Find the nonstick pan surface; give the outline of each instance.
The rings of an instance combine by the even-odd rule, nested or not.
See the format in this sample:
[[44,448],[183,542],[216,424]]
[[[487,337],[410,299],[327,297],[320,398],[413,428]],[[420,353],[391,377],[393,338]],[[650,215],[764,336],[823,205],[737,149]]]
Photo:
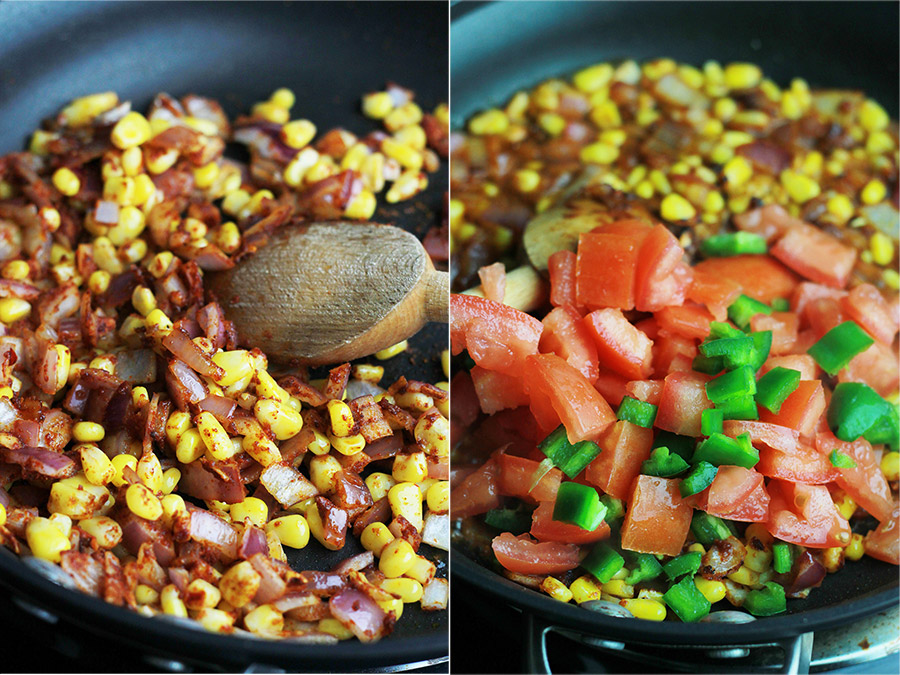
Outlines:
[[[773,3],[747,2],[534,2],[462,3],[451,9],[451,77],[453,85],[453,128],[461,128],[472,113],[493,106],[502,106],[518,89],[529,88],[550,77],[569,75],[580,67],[601,61],[668,57],[700,66],[706,60],[755,62],[780,85],[787,85],[793,77],[804,77],[812,87],[859,88],[878,100],[896,119],[898,99],[898,5],[894,3],[836,2]],[[508,581],[475,562],[460,547],[453,548],[453,576],[488,602],[498,598],[555,625],[616,639],[663,644],[716,644],[776,640],[845,623],[898,604],[898,568],[867,557],[831,576],[805,600],[789,601],[788,614],[741,625],[662,623],[623,621],[567,605]]]
[[[339,125],[362,135],[378,127],[358,111],[362,93],[382,89],[389,80],[411,88],[425,111],[447,100],[447,7],[442,3],[231,2],[225,3],[163,2],[31,2],[0,4],[0,154],[24,149],[32,130],[75,96],[112,89],[142,111],[159,90],[178,96],[195,93],[219,99],[231,119],[281,86],[291,87],[298,97],[291,116],[311,119],[321,132]],[[0,551],[0,580],[30,600],[67,619],[141,648],[182,656],[211,668],[243,669],[252,664],[301,670],[361,671],[445,658],[448,650],[447,612],[423,612],[409,604],[392,636],[372,646],[350,641],[332,647],[223,636],[187,629],[164,620],[146,618],[51,584],[34,574],[7,550]],[[447,326],[430,324],[411,341],[411,350],[385,363],[387,384],[401,375],[433,382],[444,379],[438,356],[447,345]],[[378,210],[373,220],[396,224],[420,235],[439,222],[447,173],[445,168],[429,176],[430,188],[410,202]],[[294,569],[328,569],[340,560],[363,550],[352,536],[341,552],[326,551],[314,542],[305,550],[288,552]],[[446,577],[446,554],[439,563]]]

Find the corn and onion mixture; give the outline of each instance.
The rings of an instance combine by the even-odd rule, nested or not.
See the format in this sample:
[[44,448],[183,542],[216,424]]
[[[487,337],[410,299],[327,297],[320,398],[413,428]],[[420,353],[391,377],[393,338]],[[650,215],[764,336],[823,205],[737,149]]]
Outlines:
[[[355,637],[370,642],[390,633],[406,602],[440,610],[447,604],[447,584],[419,544],[448,548],[448,386],[404,379],[382,389],[383,366],[365,363],[337,365],[323,380],[310,380],[306,370],[278,371],[259,349],[241,349],[234,326],[203,286],[204,273],[228,268],[263,245],[274,228],[308,219],[369,219],[380,195],[390,204],[420,193],[446,150],[446,105],[424,114],[407,90],[390,83],[385,91],[364,96],[361,109],[386,129],[360,137],[342,128],[319,135],[312,121],[289,118],[296,96],[283,88],[231,124],[216,101],[191,94],[180,99],[159,93],[145,116],[110,91],[76,99],[32,135],[29,151],[0,157],[0,533],[3,543],[70,587],[149,616],[189,617],[209,631],[328,642]],[[365,550],[329,570],[295,571],[288,565],[284,549],[342,549],[351,531]],[[252,156],[248,166],[223,157],[226,142],[246,143]],[[405,349],[404,343],[375,356],[387,359]]]

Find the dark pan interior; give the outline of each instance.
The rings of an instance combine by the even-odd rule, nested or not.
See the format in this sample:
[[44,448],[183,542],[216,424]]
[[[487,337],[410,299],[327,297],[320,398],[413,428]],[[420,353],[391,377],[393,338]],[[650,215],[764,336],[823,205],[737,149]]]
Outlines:
[[[250,106],[282,85],[294,89],[298,99],[291,116],[311,119],[321,132],[339,125],[362,135],[378,127],[359,113],[359,99],[364,92],[381,89],[389,79],[412,89],[426,111],[448,98],[447,61],[447,7],[442,3],[231,2],[227,3],[161,2],[145,3],[35,2],[0,4],[0,154],[23,149],[32,130],[75,96],[112,89],[142,110],[159,90],[178,96],[191,92],[220,99],[230,117],[249,111]],[[294,669],[351,671],[435,659],[447,654],[447,612],[426,613],[409,604],[392,637],[372,646],[352,643],[323,647],[224,637],[186,630],[165,621],[147,619],[43,582],[10,554],[0,554],[0,579],[55,611],[121,638],[229,667],[257,663]],[[447,346],[446,326],[430,324],[411,341],[411,350],[385,363],[387,384],[402,375],[433,382],[443,380],[438,353]],[[388,208],[380,207],[373,220],[394,223],[420,235],[439,222],[447,173],[445,168],[430,177],[430,188],[413,200]],[[288,551],[295,569],[327,569],[341,559],[362,550],[352,536],[344,551],[331,553],[314,543],[302,551]],[[446,576],[445,554],[441,566]]]
[[[787,85],[794,76],[803,76],[812,86],[863,89],[897,117],[898,93],[898,7],[897,3],[833,2],[780,3],[776,2],[560,2],[502,3],[459,3],[451,9],[451,76],[453,84],[453,127],[461,127],[472,112],[504,103],[518,89],[532,87],[548,77],[566,75],[583,66],[604,60],[668,57],[698,65],[711,58],[723,62],[745,60],[759,64],[778,84]],[[454,576],[512,604],[526,608],[561,625],[622,638],[691,643],[724,643],[732,640],[782,637],[832,625],[897,604],[898,568],[867,557],[831,576],[805,600],[790,601],[788,615],[760,620],[749,627],[622,622],[557,602],[506,580],[479,566],[454,548]]]

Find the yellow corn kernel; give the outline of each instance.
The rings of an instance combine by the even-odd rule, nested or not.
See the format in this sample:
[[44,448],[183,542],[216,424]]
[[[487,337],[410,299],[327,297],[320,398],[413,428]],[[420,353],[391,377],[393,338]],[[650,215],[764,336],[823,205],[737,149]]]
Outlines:
[[408,454],[399,454],[395,457],[392,468],[392,476],[398,482],[410,482],[417,483],[424,480],[428,475],[427,457],[424,452],[416,452]]
[[440,514],[449,511],[449,504],[450,486],[449,481],[437,481],[428,488],[426,495],[426,501],[429,511]]
[[871,237],[869,243],[869,248],[871,252],[873,262],[882,266],[886,266],[890,264],[894,257],[894,244],[890,237],[880,232],[875,232]]
[[[54,132],[49,132],[39,129],[34,131],[29,146],[29,151],[35,155],[44,156],[49,155],[48,144],[52,141],[58,139],[60,135]],[[1,198],[6,198],[12,195],[5,195]]]
[[231,505],[229,512],[233,521],[239,523],[248,521],[254,525],[260,527],[264,527],[268,518],[268,506],[263,500],[253,497],[247,497],[241,502]]
[[79,521],[79,527],[93,537],[102,548],[110,549],[117,545],[121,540],[122,536],[122,529],[118,522],[106,516],[100,516]]
[[181,432],[176,443],[176,456],[179,462],[184,464],[188,464],[202,457],[206,450],[204,443],[201,440],[201,436],[199,430],[195,428],[190,428]]
[[319,154],[314,148],[306,147],[286,166],[283,174],[285,182],[290,186],[296,188],[301,185],[307,172],[316,165],[320,158]]
[[483,135],[502,134],[506,132],[509,126],[509,119],[505,113],[501,110],[494,108],[483,112],[473,117],[469,122],[468,128],[471,133],[475,135]]
[[539,587],[546,593],[556,600],[567,603],[573,598],[573,592],[560,581],[553,576],[546,576]]
[[601,587],[593,579],[586,575],[578,578],[570,584],[569,588],[576,603],[581,604],[587,601],[601,599]]
[[360,542],[365,549],[374,553],[374,555],[380,557],[382,551],[387,544],[394,540],[394,536],[385,524],[380,522],[375,522],[368,525],[362,532]]
[[887,194],[887,190],[883,182],[877,179],[873,179],[864,186],[860,193],[860,198],[863,203],[869,205],[874,205],[884,200]]
[[117,487],[121,487],[125,485],[124,472],[125,467],[129,467],[133,470],[136,470],[138,460],[134,456],[127,454],[120,454],[111,458],[111,462],[116,472],[116,474],[111,483]]
[[836,495],[834,497],[835,505],[843,517],[848,520],[852,517],[856,510],[857,505],[851,496],[841,491],[840,496]]
[[142,386],[137,386],[132,389],[132,400],[134,405],[139,408],[150,402],[150,398],[146,388]]
[[803,204],[816,197],[820,194],[820,186],[812,179],[804,175],[791,170],[786,170],[781,173],[780,179],[783,186],[792,200],[796,203]]
[[111,375],[115,373],[116,358],[115,355],[109,354],[103,354],[96,357],[90,361],[89,368],[103,370]]
[[422,495],[416,483],[402,482],[392,487],[388,493],[388,500],[394,516],[402,516],[421,532],[423,524],[422,505]]
[[441,364],[445,377],[450,378],[450,350],[442,350],[440,357],[441,359]]
[[421,151],[426,147],[427,139],[424,129],[419,124],[413,124],[398,130],[393,135],[394,139],[403,144]]
[[7,263],[3,266],[2,273],[3,278],[13,280],[23,280],[28,278],[30,274],[30,267],[27,261],[21,260],[14,260]]
[[395,578],[400,577],[406,573],[411,566],[416,555],[411,545],[404,539],[400,538],[396,538],[382,548],[379,564],[379,570],[389,578]]
[[336,399],[332,399],[327,402],[327,407],[332,429],[334,436],[341,437],[345,437],[351,434],[355,423],[352,412],[348,405],[342,401]]
[[435,564],[422,556],[416,555],[411,566],[404,576],[414,579],[425,587],[435,578],[436,568]]
[[288,110],[293,107],[295,100],[295,94],[291,89],[282,87],[273,92],[269,99],[271,103],[277,106]]
[[752,571],[759,573],[765,572],[771,565],[772,561],[772,554],[771,550],[758,550],[752,547],[747,547],[743,562],[743,565]]
[[892,482],[897,481],[900,476],[900,453],[894,451],[890,452],[886,452],[883,456],[880,465],[881,470],[887,480]]
[[338,474],[342,471],[342,467],[336,458],[330,455],[314,456],[310,461],[309,468],[310,479],[319,491],[326,494],[334,491]]
[[330,449],[330,442],[326,436],[314,428],[312,432],[314,436],[307,447],[308,451],[315,455],[324,455],[328,453]]
[[250,602],[258,590],[261,580],[261,576],[248,561],[242,561],[231,567],[219,581],[219,586],[223,599],[233,607],[238,609]]
[[380,587],[384,590],[399,598],[403,603],[407,604],[420,601],[423,594],[423,587],[418,581],[408,578],[387,578],[380,583]]
[[258,382],[256,389],[256,393],[258,397],[276,399],[283,403],[287,403],[291,397],[283,388],[278,385],[268,372],[264,370],[257,370],[256,375]]
[[124,172],[127,176],[136,177],[141,171],[143,163],[143,156],[140,148],[136,147],[132,147],[122,152],[121,158],[121,164]]
[[187,609],[182,599],[176,586],[172,584],[167,584],[160,593],[160,604],[163,612],[169,615],[184,618],[188,616]]
[[220,172],[220,168],[216,162],[211,162],[203,166],[194,169],[193,173],[195,186],[200,189],[206,189],[212,186],[215,182]]
[[623,579],[615,579],[615,578],[601,585],[601,589],[603,592],[619,598],[630,598],[634,596],[634,590],[633,586],[626,584]]
[[843,194],[836,194],[827,200],[826,207],[829,212],[838,218],[840,223],[842,224],[849,220],[852,216],[854,211],[853,205],[849,197]]
[[245,434],[240,447],[246,452],[255,460],[264,466],[268,466],[282,461],[282,456],[278,447],[273,441],[271,441],[259,425],[254,423]]
[[295,549],[303,549],[308,545],[310,534],[308,523],[302,515],[297,514],[293,514],[273,519],[268,522],[265,526],[267,532],[273,532],[278,538],[282,545]]
[[387,138],[382,141],[381,150],[386,156],[395,159],[398,163],[405,168],[413,171],[417,171],[421,168],[423,159],[421,152],[407,145],[401,143],[391,138]]
[[58,563],[61,558],[61,553],[72,548],[69,540],[57,524],[47,518],[35,517],[26,526],[26,538],[28,545],[35,557],[52,562]]
[[74,99],[71,103],[61,111],[60,118],[64,125],[75,127],[85,125],[89,123],[98,115],[115,107],[119,101],[118,96],[113,92],[103,92]]
[[748,586],[753,586],[759,581],[759,574],[743,565],[736,570],[736,571],[728,575],[727,578],[736,583]]
[[284,124],[288,122],[289,118],[289,111],[285,108],[281,107],[270,101],[265,101],[255,104],[251,109],[251,113],[254,117],[258,117],[277,124]]
[[866,99],[859,107],[859,121],[862,127],[868,131],[878,131],[886,128],[890,122],[890,118],[887,112],[876,102],[870,99]]
[[358,220],[366,220],[372,217],[377,207],[377,201],[375,195],[369,190],[363,189],[350,201],[345,209],[344,214],[347,218]]
[[740,90],[752,88],[758,86],[762,79],[762,73],[759,67],[754,64],[748,63],[729,63],[724,70],[724,81],[727,87],[732,90]]
[[175,494],[168,494],[161,499],[161,503],[163,510],[164,518],[167,524],[179,514],[186,512],[186,506],[182,496]]
[[853,561],[859,561],[865,553],[862,534],[853,533],[849,543],[844,550],[844,554],[847,559]]
[[235,223],[229,221],[221,225],[216,231],[214,237],[214,242],[218,245],[221,250],[227,254],[233,254],[239,250],[241,242],[241,236],[240,231]]
[[339,620],[332,618],[320,619],[316,627],[319,632],[325,633],[331,635],[339,640],[346,640],[351,639],[355,636],[352,631],[344,626]]
[[353,366],[352,371],[352,377],[357,380],[369,382],[375,384],[379,383],[383,376],[384,372],[384,367],[370,364],[358,364]]
[[421,109],[415,102],[410,101],[393,109],[384,119],[383,123],[386,129],[393,133],[400,129],[411,125],[420,123],[423,117],[423,113]]
[[72,520],[70,516],[58,512],[50,514],[49,519],[53,524],[57,526],[64,536],[68,537],[70,535],[72,526]]
[[387,495],[389,491],[397,482],[393,477],[385,473],[378,472],[374,472],[365,478],[365,483],[374,501],[377,501]]
[[362,110],[364,115],[373,119],[383,119],[394,109],[393,100],[388,92],[374,92],[362,96]]
[[103,440],[105,433],[104,428],[99,423],[81,421],[75,424],[73,428],[73,435],[76,441],[83,442],[95,442]]
[[93,444],[82,444],[77,447],[79,452],[83,471],[88,481],[95,485],[102,486],[107,484],[115,477],[116,471],[107,455],[97,446]]
[[270,429],[278,440],[285,440],[293,437],[303,428],[303,417],[289,406],[273,399],[258,399],[254,406],[254,413],[259,422]]
[[365,439],[361,434],[356,434],[344,437],[330,436],[329,440],[333,448],[343,455],[350,456],[355,455],[364,450],[366,444]]
[[159,485],[162,492],[167,495],[171,493],[176,489],[181,478],[181,471],[176,467],[171,467],[163,472]]
[[572,81],[576,88],[583,92],[589,93],[597,91],[609,85],[614,73],[614,69],[612,65],[608,63],[601,63],[586,68],[579,71],[573,76]]
[[191,427],[191,418],[189,413],[177,410],[171,414],[167,420],[165,429],[167,438],[169,442],[172,446],[176,446],[183,433]]
[[216,460],[227,460],[235,454],[235,449],[230,439],[222,426],[211,412],[203,411],[197,415],[196,422],[200,437],[204,444],[208,453]]
[[872,155],[876,155],[888,153],[895,149],[895,144],[894,140],[888,132],[884,131],[874,131],[870,133],[866,142],[866,152]]
[[142,211],[133,206],[125,206],[120,209],[117,224],[108,230],[108,238],[113,245],[120,246],[133,242],[145,229],[145,217]]
[[147,141],[151,135],[151,130],[150,125],[146,118],[140,113],[132,111],[127,114],[115,124],[111,132],[110,139],[115,146],[123,150],[140,145]]
[[247,204],[250,200],[250,194],[242,188],[229,193],[223,199],[221,207],[223,211],[232,215],[237,215]]
[[374,194],[379,192],[384,188],[385,182],[384,172],[385,162],[385,156],[379,152],[374,152],[364,157],[359,170],[363,180],[363,184],[366,190]]
[[427,187],[428,180],[423,173],[411,170],[407,170],[402,173],[393,183],[391,187],[384,196],[385,200],[389,203],[396,203],[410,198]]
[[737,187],[746,183],[753,176],[753,171],[752,166],[748,160],[741,156],[735,156],[728,161],[723,167],[722,172],[729,186]]
[[723,582],[716,580],[709,580],[697,575],[694,579],[695,586],[708,601],[713,604],[723,599],[726,593],[726,588]]
[[315,136],[317,131],[316,127],[311,121],[304,119],[297,119],[289,122],[282,127],[281,132],[281,137],[284,143],[292,148],[298,149],[303,148],[309,144]]
[[616,128],[621,127],[622,122],[620,113],[615,103],[610,100],[603,100],[593,107],[590,113],[590,118],[599,128],[603,129]]
[[551,136],[559,136],[565,129],[567,123],[564,117],[556,113],[550,112],[546,112],[539,115],[538,122],[542,129]]
[[2,298],[0,301],[0,321],[8,325],[28,316],[31,312],[31,307],[30,303],[19,298]]
[[71,352],[67,346],[59,344],[55,344],[51,349],[56,353],[57,359],[54,376],[55,375],[54,387],[56,392],[60,391],[67,383],[71,364]]
[[142,286],[137,286],[132,293],[132,304],[137,311],[145,317],[157,307],[156,297],[153,292],[149,288]]
[[245,350],[235,350],[231,351],[224,351],[213,354],[212,361],[224,371],[224,375],[215,381],[221,386],[228,386],[246,377],[251,374],[253,369],[249,353]]
[[196,614],[195,618],[207,631],[221,633],[229,633],[233,632],[234,617],[228,612],[219,609],[206,607],[199,610]]
[[662,621],[666,618],[667,610],[665,605],[661,602],[649,599],[637,598],[624,600],[620,603],[633,614],[636,618],[653,621]]
[[619,157],[619,150],[616,146],[603,142],[595,142],[582,148],[580,152],[580,158],[584,163],[611,164]]
[[185,589],[185,604],[188,608],[196,610],[204,608],[215,608],[219,603],[222,596],[220,590],[214,585],[203,579],[198,578],[191,581]]
[[384,361],[391,358],[405,351],[408,347],[408,340],[403,340],[403,341],[392,346],[378,351],[374,355],[376,359]]
[[135,601],[140,605],[155,605],[159,600],[159,593],[151,587],[143,584],[138,584],[135,588],[134,594],[135,596]]
[[519,191],[525,193],[531,192],[537,189],[540,184],[541,178],[539,172],[529,169],[523,169],[516,172],[513,177],[514,186]]
[[153,521],[158,520],[162,515],[163,511],[160,502],[150,489],[141,484],[132,484],[127,488],[126,495],[126,502],[130,511],[136,515],[142,518]]
[[414,429],[414,436],[416,440],[427,452],[440,456],[447,456],[449,452],[449,444],[450,430],[449,421],[441,414],[426,414],[419,419]]
[[66,196],[74,196],[80,191],[81,187],[80,179],[72,170],[66,167],[61,167],[55,171],[52,177],[52,182],[59,192]]
[[5,506],[0,502],[0,527],[5,526],[7,521],[7,512]]

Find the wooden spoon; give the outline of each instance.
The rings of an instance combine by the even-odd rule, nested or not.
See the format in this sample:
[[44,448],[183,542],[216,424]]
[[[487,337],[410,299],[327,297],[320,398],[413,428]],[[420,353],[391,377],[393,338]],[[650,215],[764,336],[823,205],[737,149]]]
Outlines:
[[436,271],[418,239],[413,234],[392,226],[369,223],[330,222],[278,229],[267,245],[231,270],[209,275],[210,285],[229,319],[234,321],[242,344],[262,349],[271,357],[283,361],[294,359],[313,365],[341,362],[371,354],[414,335],[428,321],[448,322],[449,280],[447,273]]

